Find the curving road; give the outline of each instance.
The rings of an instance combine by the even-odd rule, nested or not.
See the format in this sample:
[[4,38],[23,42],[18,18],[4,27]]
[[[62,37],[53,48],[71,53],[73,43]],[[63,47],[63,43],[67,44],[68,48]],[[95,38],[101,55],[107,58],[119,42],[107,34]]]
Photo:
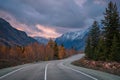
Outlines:
[[[73,56],[69,58],[62,60],[47,61],[43,62],[37,63],[26,65],[25,65],[21,67],[1,76],[0,79],[1,80],[111,80],[109,79],[114,80],[120,80],[120,76],[113,75],[111,74],[105,73],[98,71],[87,69],[79,67],[74,66],[70,64],[73,61],[79,59],[85,55],[83,54],[80,54]],[[106,77],[107,76],[109,77]]]

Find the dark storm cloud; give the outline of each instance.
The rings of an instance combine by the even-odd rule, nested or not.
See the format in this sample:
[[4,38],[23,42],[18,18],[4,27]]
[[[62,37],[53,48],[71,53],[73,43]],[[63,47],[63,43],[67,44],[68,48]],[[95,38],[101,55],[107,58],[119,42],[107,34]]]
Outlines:
[[84,19],[81,15],[80,17],[81,13],[81,11],[80,11],[78,6],[75,4],[73,0],[5,0],[3,1],[1,0],[0,9],[4,10],[10,13],[16,17],[17,19],[18,20],[23,23],[32,24],[40,23],[40,24],[53,26],[70,27],[79,27],[83,25],[84,24],[80,22]]
[[[10,13],[16,17],[17,19],[18,20],[23,23],[32,24],[40,23],[40,24],[53,26],[70,27],[83,27],[84,23],[84,21],[87,17],[88,15],[83,16],[83,14],[84,14],[88,13],[86,14],[92,15],[89,12],[90,9],[88,8],[93,4],[89,5],[83,6],[88,9],[82,9],[77,5],[76,5],[75,1],[71,0],[1,0],[0,8],[3,10],[4,10]],[[83,11],[86,10],[85,12]],[[90,12],[92,12],[91,10]]]
[[[56,32],[63,33],[69,31],[71,31],[74,27],[74,30],[81,29],[85,29],[85,27],[89,27],[93,21],[94,20],[99,20],[103,17],[103,13],[105,9],[105,8],[110,0],[0,0],[0,10],[4,11],[15,17],[16,20],[21,23],[26,25],[30,28],[34,30],[39,31],[35,26],[38,24],[45,25],[43,26],[48,26],[56,29],[58,31]],[[119,0],[112,0],[113,2],[117,2],[118,3],[118,7],[119,5],[120,7]]]

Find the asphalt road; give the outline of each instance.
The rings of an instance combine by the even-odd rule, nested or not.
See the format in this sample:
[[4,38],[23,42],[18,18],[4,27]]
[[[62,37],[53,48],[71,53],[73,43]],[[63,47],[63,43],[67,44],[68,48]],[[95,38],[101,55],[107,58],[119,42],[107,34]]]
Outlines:
[[[87,73],[86,73],[83,71],[81,71],[70,64],[71,62],[80,58],[84,56],[84,54],[79,54],[74,56],[73,56],[69,58],[62,60],[47,61],[43,62],[37,63],[32,64],[23,66],[22,67],[12,71],[0,77],[0,80],[106,80],[101,77],[93,74]],[[120,80],[119,76],[114,76],[118,78],[112,80],[118,80],[116,79]]]

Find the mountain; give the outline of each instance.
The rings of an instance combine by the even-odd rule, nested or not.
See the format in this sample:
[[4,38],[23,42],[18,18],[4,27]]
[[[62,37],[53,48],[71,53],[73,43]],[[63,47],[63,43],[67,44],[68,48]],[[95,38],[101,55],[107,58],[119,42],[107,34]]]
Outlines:
[[46,45],[47,44],[49,40],[45,38],[41,37],[34,37],[34,39],[35,39],[41,44],[45,44]]
[[57,38],[56,39],[55,41],[59,44],[57,45],[62,45],[62,43],[65,47],[66,48],[71,49],[69,48],[73,48],[77,50],[84,50],[85,46],[85,42],[88,35],[89,29],[88,29],[84,31],[68,32]]
[[6,45],[18,45],[23,46],[31,43],[38,42],[36,40],[28,36],[27,35],[25,32],[18,30],[14,28],[6,21],[4,19],[0,18],[0,46],[1,44]]

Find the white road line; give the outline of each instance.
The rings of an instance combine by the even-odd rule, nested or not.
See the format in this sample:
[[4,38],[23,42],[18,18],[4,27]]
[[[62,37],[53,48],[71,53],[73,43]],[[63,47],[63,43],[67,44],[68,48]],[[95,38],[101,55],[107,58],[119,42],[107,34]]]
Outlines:
[[3,78],[12,74],[16,72],[21,70],[22,69],[26,67],[21,67],[23,68],[20,68],[11,72],[8,73],[0,77],[0,79],[4,79]]
[[62,64],[64,63],[60,63],[60,65],[68,69],[70,69],[74,71],[84,75],[94,80],[98,80],[98,79],[91,76],[78,70],[68,67],[64,65]]
[[45,66],[45,71],[44,80],[47,80],[47,70],[49,63]]

